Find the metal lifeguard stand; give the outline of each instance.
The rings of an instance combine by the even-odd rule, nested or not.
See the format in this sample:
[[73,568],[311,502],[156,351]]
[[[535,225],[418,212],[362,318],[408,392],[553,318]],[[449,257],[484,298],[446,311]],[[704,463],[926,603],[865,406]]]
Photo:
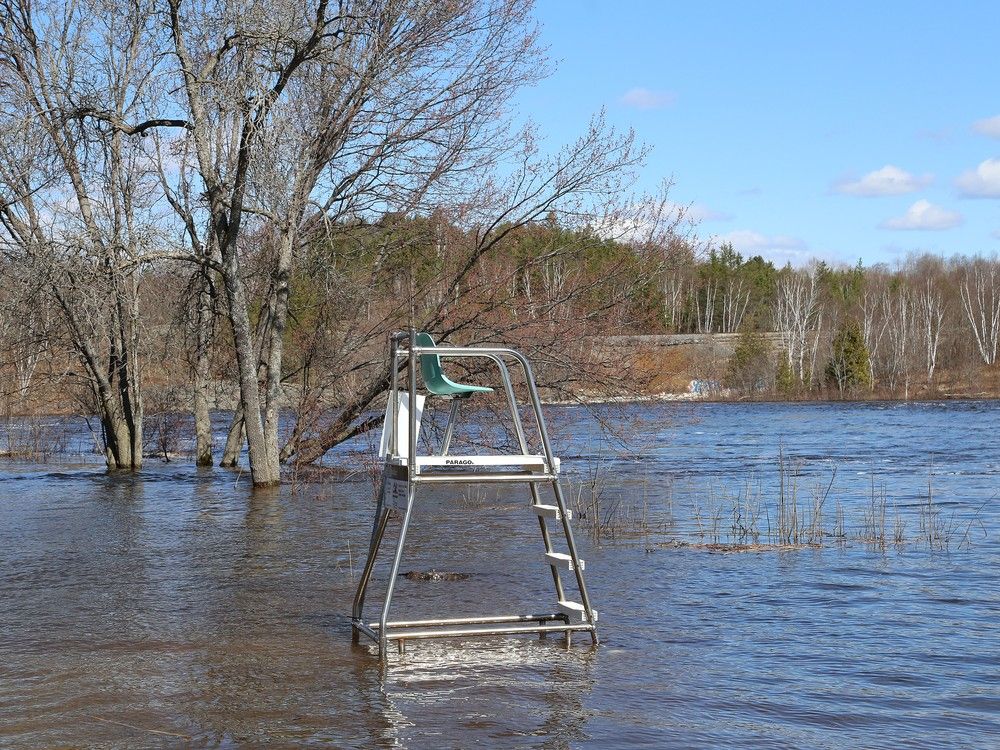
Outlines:
[[[569,648],[573,631],[588,631],[595,645],[598,641],[596,631],[597,612],[592,608],[583,576],[584,561],[579,558],[570,525],[571,516],[559,483],[559,459],[553,456],[530,364],[522,354],[509,348],[435,346],[429,334],[412,331],[391,334],[389,344],[392,379],[380,449],[384,463],[368,555],[354,599],[352,625],[354,643],[362,633],[378,643],[380,659],[387,658],[388,641],[396,641],[401,654],[408,639],[528,633],[563,632]],[[403,555],[407,532],[421,486],[443,484],[500,483],[526,484],[530,491],[530,510],[537,516],[545,552],[538,557],[550,567],[555,591],[555,609],[539,613],[400,621],[388,621],[394,590]],[[510,408],[520,455],[448,455],[459,400],[492,389],[451,382],[444,374],[440,364],[440,357],[486,359],[497,365]],[[425,397],[417,389],[417,366],[422,370],[424,385],[430,394],[453,399],[440,455],[417,455],[420,420]],[[364,601],[389,519],[395,513],[403,516],[379,621],[366,621],[363,616]],[[523,370],[543,454],[531,454],[506,361],[513,360]],[[560,524],[569,551],[558,553],[554,548],[548,522]],[[581,602],[568,600],[561,573],[573,573]],[[407,364],[408,388],[401,392],[397,377],[404,359]],[[555,504],[542,504],[539,487],[550,485]]]

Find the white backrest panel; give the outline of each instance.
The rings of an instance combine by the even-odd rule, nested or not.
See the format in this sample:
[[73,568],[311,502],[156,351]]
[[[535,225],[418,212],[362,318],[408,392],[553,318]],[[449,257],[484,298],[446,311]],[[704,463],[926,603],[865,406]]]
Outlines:
[[[405,392],[398,392],[397,425],[397,455],[404,458],[408,457],[409,439],[409,394]],[[379,458],[385,458],[389,452],[391,432],[389,428],[392,416],[391,392],[387,403],[379,449]],[[415,396],[416,426],[416,432],[419,437],[420,425],[425,398],[425,396],[419,394]]]

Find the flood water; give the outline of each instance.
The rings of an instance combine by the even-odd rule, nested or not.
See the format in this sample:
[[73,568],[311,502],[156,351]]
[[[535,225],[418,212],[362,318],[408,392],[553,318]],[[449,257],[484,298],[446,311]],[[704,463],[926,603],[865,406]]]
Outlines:
[[[416,642],[382,668],[368,646],[351,646],[350,602],[371,528],[372,486],[369,477],[288,485],[273,493],[250,493],[246,474],[152,461],[138,478],[107,477],[91,456],[0,464],[0,747],[278,747],[310,744],[340,748],[721,748],[1000,748],[1000,405],[988,401],[939,404],[664,404],[637,409],[647,439],[625,454],[603,440],[582,410],[550,408],[574,502],[609,519],[599,538],[577,525],[591,597],[600,613],[598,648],[580,635],[568,651],[559,636]],[[395,616],[428,616],[536,611],[554,600],[534,518],[517,492],[464,492],[436,490],[415,514],[403,569],[463,571],[467,581],[398,581]],[[754,524],[765,543],[782,474],[803,508],[822,498],[823,545],[728,553],[704,545],[734,541],[731,506],[752,496],[762,511]],[[884,507],[889,540],[872,543],[872,505]]]

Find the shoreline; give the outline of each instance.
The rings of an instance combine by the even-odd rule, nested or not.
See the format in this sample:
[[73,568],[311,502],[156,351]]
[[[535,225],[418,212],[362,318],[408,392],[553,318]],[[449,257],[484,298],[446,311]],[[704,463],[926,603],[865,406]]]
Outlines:
[[[877,392],[868,396],[854,395],[833,398],[830,394],[800,395],[785,397],[766,393],[754,396],[737,395],[724,390],[720,392],[704,393],[680,392],[632,393],[621,395],[581,395],[572,399],[540,399],[544,406],[586,406],[604,404],[699,403],[772,403],[916,403],[958,401],[1000,401],[1000,393],[985,391],[974,393],[947,393],[937,392],[912,395],[906,398]],[[45,411],[13,411],[0,417],[0,422],[5,420],[58,419],[73,417],[87,420],[97,418],[96,414],[85,414],[74,409]],[[212,407],[211,412],[234,412],[233,407]],[[188,411],[171,411],[163,413],[187,415]]]
[[561,406],[611,404],[633,404],[670,402],[679,403],[731,403],[735,404],[758,403],[764,404],[825,403],[919,403],[958,401],[1000,401],[1000,394],[985,392],[974,394],[959,394],[937,393],[904,398],[883,394],[874,394],[869,397],[861,397],[857,395],[843,397],[815,396],[780,397],[773,394],[764,394],[753,397],[725,394],[706,394],[665,392],[653,394],[632,394],[620,396],[582,396],[576,399],[550,400],[542,400],[543,405]]

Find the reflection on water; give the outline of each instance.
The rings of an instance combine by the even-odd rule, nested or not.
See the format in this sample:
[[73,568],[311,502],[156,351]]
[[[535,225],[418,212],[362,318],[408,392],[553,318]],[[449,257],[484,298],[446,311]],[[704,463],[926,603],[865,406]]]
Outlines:
[[[862,503],[872,463],[899,497],[919,497],[925,467],[933,462],[936,489],[960,517],[973,511],[989,534],[947,554],[913,545],[884,553],[861,545],[731,556],[624,541],[600,544],[580,539],[601,621],[602,646],[565,649],[559,637],[412,642],[405,655],[381,666],[368,645],[351,645],[348,612],[371,521],[370,483],[313,484],[254,494],[232,473],[155,464],[137,480],[106,476],[92,465],[0,465],[0,747],[235,747],[313,743],[356,748],[546,747],[991,747],[1000,735],[1000,553],[994,436],[1000,429],[1000,409],[989,403],[941,406],[710,405],[649,408],[645,416],[656,437],[639,458],[608,461],[623,487],[643,470],[652,513],[664,511],[669,486],[673,514],[710,482],[738,481],[748,471],[771,472],[779,444],[806,461],[804,471],[822,474],[829,459],[841,466],[834,492],[845,505]],[[414,520],[406,569],[459,569],[471,578],[455,582],[398,581],[399,617],[527,611],[551,597],[533,518],[514,493],[472,499],[436,493]],[[580,419],[566,452],[582,464],[599,449]],[[376,571],[376,587],[384,585],[385,569]]]

